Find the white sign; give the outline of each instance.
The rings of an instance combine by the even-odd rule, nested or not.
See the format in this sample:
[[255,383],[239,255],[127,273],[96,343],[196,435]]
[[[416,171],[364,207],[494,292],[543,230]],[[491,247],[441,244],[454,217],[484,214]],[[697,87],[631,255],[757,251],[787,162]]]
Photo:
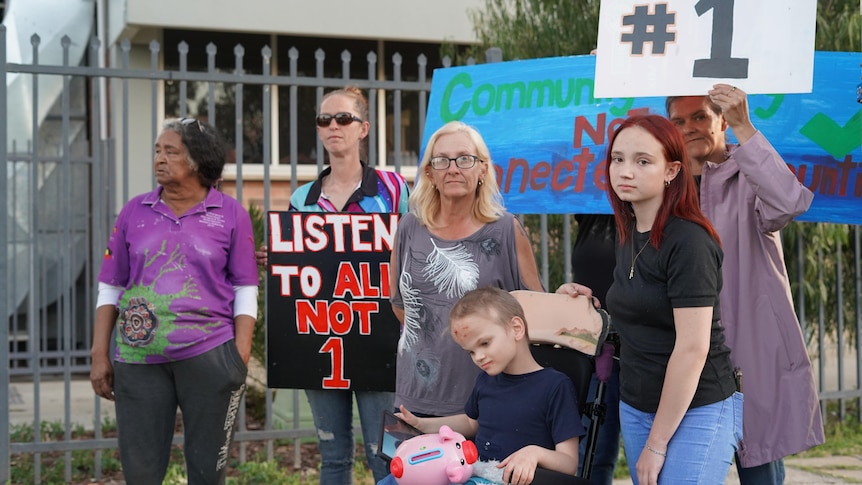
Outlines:
[[816,0],[665,0],[661,1],[627,0],[602,0],[601,4],[595,78],[595,95],[600,98],[684,95],[703,95],[717,82],[738,86],[749,94],[794,93],[809,93],[812,89],[816,10]]

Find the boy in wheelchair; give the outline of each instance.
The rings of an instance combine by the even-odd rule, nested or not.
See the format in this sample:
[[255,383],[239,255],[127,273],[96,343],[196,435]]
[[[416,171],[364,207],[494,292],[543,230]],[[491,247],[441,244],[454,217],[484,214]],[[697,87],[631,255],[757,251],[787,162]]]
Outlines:
[[[497,462],[491,466],[474,467],[474,473],[487,480],[515,485],[560,483],[577,483],[578,453],[579,438],[585,434],[577,404],[575,388],[569,377],[559,371],[539,365],[531,353],[526,320],[523,308],[513,296],[504,290],[490,287],[469,291],[452,309],[450,315],[450,331],[453,338],[483,371],[478,377],[463,414],[444,417],[417,417],[401,406],[401,418],[425,433],[436,433],[444,423],[475,442],[481,462]],[[379,483],[395,485],[391,475]]]

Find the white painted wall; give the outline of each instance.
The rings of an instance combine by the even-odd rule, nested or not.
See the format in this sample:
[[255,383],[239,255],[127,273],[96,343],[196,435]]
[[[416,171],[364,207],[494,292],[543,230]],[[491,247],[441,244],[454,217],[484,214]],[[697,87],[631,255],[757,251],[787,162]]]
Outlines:
[[333,37],[412,41],[437,43],[447,41],[458,43],[473,42],[475,37],[466,11],[484,6],[484,0],[244,0],[240,2],[233,0],[111,0],[110,8],[121,12],[123,28],[151,27],[181,29],[193,29]]

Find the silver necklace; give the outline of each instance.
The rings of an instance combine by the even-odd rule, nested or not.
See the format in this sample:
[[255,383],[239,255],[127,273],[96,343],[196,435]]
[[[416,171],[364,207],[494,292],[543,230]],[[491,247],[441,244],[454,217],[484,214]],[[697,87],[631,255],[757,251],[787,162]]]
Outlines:
[[630,271],[628,277],[631,281],[634,275],[635,263],[637,259],[644,250],[649,243],[649,237],[641,248],[636,254],[634,253],[635,229],[633,226],[632,233],[632,257]]

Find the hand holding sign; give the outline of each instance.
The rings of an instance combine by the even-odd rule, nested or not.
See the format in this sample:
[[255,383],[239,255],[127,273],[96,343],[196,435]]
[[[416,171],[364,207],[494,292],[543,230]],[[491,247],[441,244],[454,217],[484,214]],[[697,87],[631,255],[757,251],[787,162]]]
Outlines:
[[738,143],[742,144],[755,134],[756,129],[750,121],[748,104],[746,92],[736,87],[726,84],[716,84],[708,93],[709,98],[720,107],[725,120],[736,138]]

